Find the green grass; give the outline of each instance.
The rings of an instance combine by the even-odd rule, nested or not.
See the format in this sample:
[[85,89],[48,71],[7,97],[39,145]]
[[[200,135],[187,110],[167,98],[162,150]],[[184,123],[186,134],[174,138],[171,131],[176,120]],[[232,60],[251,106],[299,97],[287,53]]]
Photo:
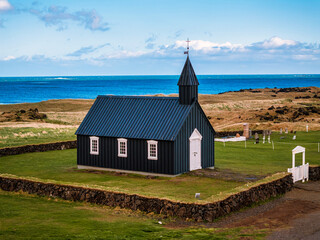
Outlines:
[[158,224],[159,219],[165,223],[173,220],[162,220],[156,215],[145,215],[127,210],[120,209],[116,209],[84,203],[78,203],[23,194],[0,191],[0,239],[239,239],[245,237],[252,239],[264,239],[266,232],[265,230],[255,230],[251,228],[240,228],[220,229],[197,227],[171,229],[167,228],[163,225]]
[[[115,191],[154,197],[165,198],[178,201],[189,202],[209,202],[221,199],[232,193],[247,189],[253,185],[234,181],[228,181],[219,179],[191,176],[187,174],[172,178],[166,178],[160,177],[153,179],[148,179],[144,176],[129,174],[125,176],[107,172],[91,172],[76,169],[76,150],[55,151],[8,156],[0,158],[0,174],[11,174],[15,176],[30,179],[35,178],[35,180],[92,187],[106,190]],[[292,134],[283,134],[286,138],[281,140],[279,134],[273,134],[272,139],[275,145],[275,150],[272,150],[271,144],[253,144],[253,141],[248,141],[246,150],[244,147],[244,142],[232,143],[226,143],[225,148],[221,142],[216,142],[216,167],[219,169],[230,169],[236,173],[264,176],[280,172],[286,172],[288,167],[291,167],[291,151],[297,144],[306,147],[306,161],[311,164],[320,165],[320,153],[317,152],[317,139],[319,139],[319,132],[313,132],[305,133],[299,132],[295,141],[292,140]],[[201,192],[201,200],[195,200],[194,193]],[[263,179],[257,183],[268,181],[268,179]],[[273,179],[282,176],[277,174]],[[299,164],[298,156],[296,163]]]
[[74,134],[77,128],[36,128],[26,127],[16,128],[8,127],[0,128],[0,148],[18,146],[33,144],[47,143],[61,141],[76,140],[76,136]]
[[[260,135],[260,144],[254,144],[254,140],[247,141],[247,149],[244,142],[226,142],[225,147],[223,143],[219,142],[216,142],[215,147],[215,155],[216,167],[222,169],[229,169],[236,172],[257,175],[267,175],[272,173],[285,171],[292,166],[292,149],[298,145],[300,145],[306,148],[306,163],[308,162],[312,165],[320,165],[320,154],[318,151],[318,142],[320,142],[320,131],[315,131],[311,132],[296,132],[297,139],[292,141],[293,133],[285,134],[272,133],[271,139],[274,143],[274,151],[272,145],[268,143],[262,144],[262,136]],[[301,165],[302,161],[302,154],[296,156],[296,165]],[[285,137],[284,139],[280,139],[280,137]]]
[[75,184],[108,190],[128,193],[132,193],[181,201],[201,201],[194,198],[194,193],[201,192],[202,201],[212,200],[212,196],[221,195],[224,191],[228,191],[244,184],[238,182],[184,175],[172,178],[160,177],[153,179],[148,179],[144,176],[133,174],[123,176],[108,172],[102,172],[94,173],[76,169],[76,148],[71,150],[55,151],[8,156],[0,158],[0,173],[12,174],[19,177],[33,177],[40,181],[53,181],[65,184]]

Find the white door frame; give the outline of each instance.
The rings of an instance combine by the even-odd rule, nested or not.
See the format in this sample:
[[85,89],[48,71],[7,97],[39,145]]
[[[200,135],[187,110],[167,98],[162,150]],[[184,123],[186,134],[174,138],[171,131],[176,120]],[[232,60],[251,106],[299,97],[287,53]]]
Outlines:
[[201,164],[201,146],[202,136],[199,131],[195,128],[189,139],[189,150],[190,148],[189,157],[190,171],[203,168],[202,167]]

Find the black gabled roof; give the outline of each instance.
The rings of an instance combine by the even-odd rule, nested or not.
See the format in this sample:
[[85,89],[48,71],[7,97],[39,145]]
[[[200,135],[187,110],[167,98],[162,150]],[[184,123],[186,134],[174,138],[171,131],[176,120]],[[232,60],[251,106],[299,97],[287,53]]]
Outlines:
[[190,105],[185,105],[179,104],[179,98],[175,97],[146,97],[124,96],[98,96],[96,100],[81,124],[76,132],[77,135],[101,136],[144,139],[165,140],[174,141],[180,129],[194,104]]
[[178,84],[180,86],[186,86],[199,85],[199,83],[198,81],[195,73],[189,58],[189,56],[188,55],[183,69],[179,79]]

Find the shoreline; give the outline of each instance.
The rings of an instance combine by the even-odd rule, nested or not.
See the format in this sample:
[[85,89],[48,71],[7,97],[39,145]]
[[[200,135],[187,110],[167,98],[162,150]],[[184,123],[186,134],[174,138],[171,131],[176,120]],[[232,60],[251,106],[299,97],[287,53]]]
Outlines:
[[[308,124],[310,130],[320,130],[320,87],[292,87],[290,88],[269,88],[241,89],[237,91],[230,91],[218,94],[199,94],[199,102],[213,127],[218,131],[238,131],[242,129],[243,123],[249,123],[252,130],[261,129],[268,129],[279,130],[280,128],[303,132]],[[65,126],[76,126],[80,124],[93,103],[95,99],[54,99],[31,103],[26,103],[6,104],[0,105],[0,125],[19,125],[22,121],[17,121],[10,116],[10,121],[4,116],[9,114],[18,116],[21,110],[37,109],[39,113],[43,113],[47,115],[48,121],[30,121],[25,118],[29,123],[36,124],[65,124]],[[172,94],[168,95],[160,94],[154,95],[140,95],[143,96],[176,97],[179,94]]]
[[[300,89],[310,88],[319,88],[320,91],[320,85],[319,87],[313,86],[307,86],[305,87],[296,87],[276,88],[278,87],[271,88],[267,87],[263,88],[253,88],[234,90],[226,91],[218,93],[206,94],[199,93],[199,96],[218,95],[229,93],[254,92],[253,93],[261,92],[265,90],[270,90],[276,92],[301,92]],[[96,99],[94,98],[55,98],[51,99],[43,100],[32,102],[28,102],[0,103],[0,106],[6,105],[10,105],[27,104],[41,103],[49,101],[71,100],[72,101],[92,101]],[[128,96],[149,97],[178,97],[178,93],[162,94],[164,93],[158,93],[154,94],[150,94],[138,95],[134,94],[130,95],[106,94],[97,94],[98,97],[98,95],[115,96]]]

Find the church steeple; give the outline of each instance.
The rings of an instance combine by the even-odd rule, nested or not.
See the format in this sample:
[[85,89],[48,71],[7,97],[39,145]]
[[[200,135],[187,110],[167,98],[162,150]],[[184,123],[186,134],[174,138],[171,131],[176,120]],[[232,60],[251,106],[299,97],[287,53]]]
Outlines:
[[198,87],[199,83],[189,58],[189,54],[188,53],[187,58],[184,67],[181,74],[178,82],[179,90],[179,98],[180,104],[190,105],[191,104],[196,100],[198,99]]

